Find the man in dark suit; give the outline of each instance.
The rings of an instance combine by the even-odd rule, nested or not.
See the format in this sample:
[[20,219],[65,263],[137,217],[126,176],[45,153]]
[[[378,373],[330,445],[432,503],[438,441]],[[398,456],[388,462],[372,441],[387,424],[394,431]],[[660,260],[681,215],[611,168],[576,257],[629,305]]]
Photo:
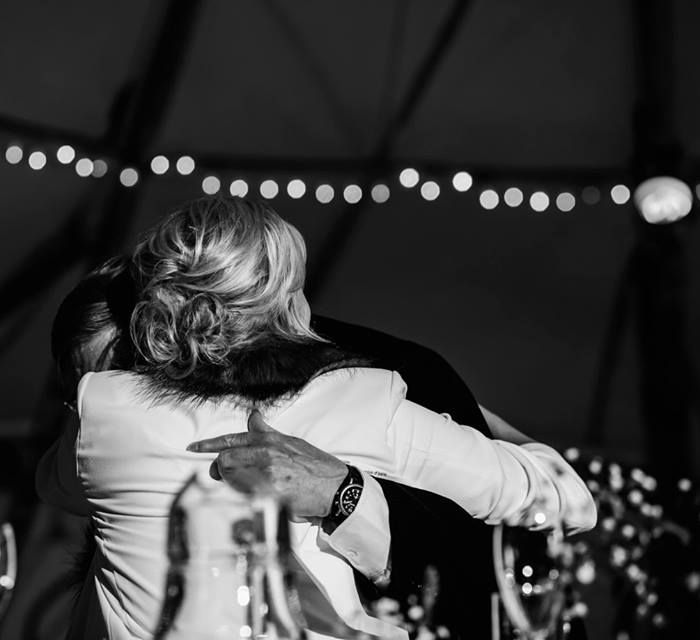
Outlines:
[[[402,601],[407,594],[419,592],[427,564],[437,567],[441,583],[443,618],[463,637],[490,638],[490,596],[495,588],[491,563],[491,528],[469,516],[452,502],[439,496],[379,479],[383,495],[376,489],[390,528],[381,527],[387,554],[382,556],[381,563],[387,558],[389,535],[391,540],[392,579],[389,592]],[[317,316],[312,322],[316,331],[336,344],[345,352],[361,356],[377,367],[398,371],[407,383],[409,400],[441,413],[450,413],[456,422],[516,444],[528,442],[528,438],[479,406],[468,388],[446,361],[429,349],[376,331]],[[265,429],[255,434],[237,434],[239,447],[221,446],[219,458],[227,456],[231,466],[222,466],[224,479],[235,485],[236,478],[227,474],[246,466],[236,463],[236,455],[246,455],[246,436],[255,436],[255,449],[264,451],[265,447],[289,448],[286,468],[280,469],[269,462],[280,458],[262,455],[259,469],[282,494],[307,502],[315,496],[322,498],[315,511],[297,511],[322,520],[323,530],[328,524],[332,533],[338,513],[333,512],[338,486],[316,490],[325,478],[317,471],[323,463],[342,478],[349,471],[340,460],[297,439]],[[98,339],[95,354],[100,357],[88,370],[100,370],[100,362],[110,360],[110,368],[118,367],[116,346],[123,341],[131,353],[124,322],[119,321],[102,286],[90,295],[78,295],[79,310],[89,310],[91,319],[96,319],[95,304],[102,310],[108,329],[118,329],[106,345]],[[104,333],[102,324],[86,324],[83,317],[63,314],[65,323],[54,323],[53,342],[67,345],[67,353],[85,350],[74,339],[76,334],[91,344]],[[128,278],[122,261],[97,276],[111,279]],[[115,296],[119,307],[131,308],[131,296],[119,290]],[[306,465],[300,464],[293,445],[304,447]],[[67,370],[72,366],[86,364],[69,359]],[[54,354],[60,364],[62,351],[54,349]],[[120,368],[131,368],[126,360]],[[72,390],[77,376],[68,386]]]
[[[371,600],[385,595],[403,603],[412,594],[420,594],[427,566],[436,567],[439,578],[439,596],[434,617],[451,629],[454,638],[491,638],[491,594],[497,590],[492,565],[492,527],[471,517],[451,501],[437,495],[379,478],[388,507],[391,541],[391,579],[388,585],[377,586],[356,572],[356,579],[361,592]],[[519,444],[530,440],[493,414],[481,408],[468,387],[450,365],[437,353],[423,346],[370,329],[318,316],[313,318],[312,327],[320,334],[346,351],[366,358],[376,367],[398,371],[406,382],[408,399],[439,413],[449,413],[456,422],[473,427],[488,437],[496,436]],[[294,490],[298,495],[300,486],[311,486],[321,481],[308,473],[309,464],[296,470],[268,468],[268,462],[261,462],[261,471],[286,495],[292,487],[285,484],[294,474]],[[239,449],[226,451],[227,463],[220,466],[220,474],[234,485],[239,481],[235,469],[241,467],[237,456],[244,453]],[[255,447],[285,447],[288,436],[276,433],[266,442],[264,433],[255,435]],[[309,446],[308,456],[332,457]],[[286,458],[293,464],[297,451]]]
[[[387,505],[390,532],[386,534],[387,548],[390,533],[393,578],[388,591],[382,591],[357,571],[357,579],[363,591],[371,597],[390,595],[403,602],[410,593],[419,593],[426,565],[438,566],[443,586],[441,604],[449,619],[458,612],[463,620],[466,606],[470,612],[466,617],[469,630],[488,629],[489,613],[489,595],[495,589],[489,552],[491,528],[467,515],[451,501],[429,493],[379,479]],[[424,347],[372,330],[317,316],[314,320],[314,328],[346,352],[362,356],[377,367],[398,371],[408,383],[408,399],[439,412],[449,412],[457,422],[469,425],[490,436],[490,430],[472,394],[453,369],[436,353]],[[53,338],[56,345],[67,344],[68,354],[86,349],[76,349],[76,336],[88,343],[96,342],[96,354],[101,354],[89,368],[99,370],[108,359],[110,368],[130,368],[128,358],[121,358],[121,351],[114,349],[128,324],[118,312],[122,307],[131,308],[130,295],[119,287],[124,278],[123,265],[107,265],[106,271],[81,284],[62,307],[54,326]],[[318,483],[318,476],[309,476],[307,469],[300,465],[293,469],[298,485]],[[72,372],[71,365],[85,365],[62,356],[62,351],[55,347],[54,354],[58,362],[66,365],[60,370]],[[116,320],[117,334],[107,345],[112,350],[103,359],[105,343],[101,338],[106,328],[112,330]],[[311,456],[330,458],[344,469],[344,465],[335,458],[308,445]],[[80,376],[76,374],[67,381],[67,393],[72,393]],[[276,446],[283,446],[289,439],[282,434],[276,434]],[[294,465],[299,458],[288,456]],[[454,553],[457,548],[469,553]],[[480,633],[476,637],[489,637]]]
[[[420,592],[427,566],[435,566],[441,579],[438,616],[462,637],[490,638],[490,594],[496,590],[490,551],[492,528],[481,521],[472,518],[451,501],[426,491],[411,488],[386,480],[379,479],[388,504],[391,533],[391,581],[383,594],[376,587],[372,590],[362,577],[357,577],[361,590],[378,595],[388,595],[403,603],[410,594]],[[314,320],[315,331],[345,349],[368,357],[377,367],[398,371],[407,384],[407,398],[434,411],[449,413],[456,422],[471,426],[491,438],[491,431],[470,389],[448,363],[437,353],[423,346],[374,330],[317,316]]]

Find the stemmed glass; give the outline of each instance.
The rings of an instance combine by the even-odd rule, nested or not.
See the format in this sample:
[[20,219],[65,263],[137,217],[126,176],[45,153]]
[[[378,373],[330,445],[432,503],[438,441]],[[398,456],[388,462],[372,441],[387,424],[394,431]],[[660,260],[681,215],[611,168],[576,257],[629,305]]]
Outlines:
[[[532,531],[522,527],[499,525],[494,529],[493,546],[495,572],[503,607],[513,627],[519,631],[519,635],[530,640],[556,639],[565,602],[565,571],[563,566],[565,550],[561,525],[557,523],[548,531]],[[535,514],[536,522],[539,515],[544,524],[544,511]]]
[[0,619],[3,616],[9,604],[16,580],[17,564],[16,548],[14,532],[12,526],[8,523],[0,524]]

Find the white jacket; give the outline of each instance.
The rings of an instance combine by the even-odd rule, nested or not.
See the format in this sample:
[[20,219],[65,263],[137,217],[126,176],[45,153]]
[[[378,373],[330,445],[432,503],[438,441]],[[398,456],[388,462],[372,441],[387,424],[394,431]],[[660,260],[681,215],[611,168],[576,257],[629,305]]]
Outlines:
[[[103,372],[84,375],[78,388],[79,432],[67,435],[43,461],[36,483],[41,496],[75,512],[90,513],[96,525],[98,552],[93,568],[96,594],[111,640],[151,638],[160,611],[167,567],[166,548],[167,517],[173,499],[191,473],[208,467],[215,456],[186,452],[186,446],[193,441],[247,430],[248,411],[230,402],[197,405],[165,403],[154,405],[144,396],[144,386],[138,375],[124,372]],[[491,523],[524,519],[537,499],[543,499],[552,517],[561,517],[569,529],[584,530],[595,525],[596,513],[591,494],[570,466],[551,448],[538,443],[516,445],[486,438],[478,431],[405,400],[406,386],[399,374],[385,370],[362,368],[329,372],[314,379],[291,401],[281,402],[262,414],[276,430],[299,437],[369,473],[450,497],[473,516]],[[362,499],[368,503],[363,510],[381,515],[358,536],[349,523],[344,541],[342,528],[336,544],[310,523],[292,523],[293,541],[298,557],[322,585],[335,610],[352,627],[386,638],[405,638],[404,632],[368,616],[362,609],[354,585],[350,561],[369,575],[380,572],[386,565],[389,529],[380,489],[370,481]],[[65,480],[74,473],[80,484]]]

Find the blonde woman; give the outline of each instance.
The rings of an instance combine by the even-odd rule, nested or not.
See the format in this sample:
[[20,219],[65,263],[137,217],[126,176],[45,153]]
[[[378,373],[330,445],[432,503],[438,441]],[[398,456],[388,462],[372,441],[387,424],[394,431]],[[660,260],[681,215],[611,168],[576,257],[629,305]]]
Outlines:
[[[321,338],[309,327],[310,310],[303,293],[306,251],[300,234],[266,205],[233,198],[204,198],[178,209],[147,235],[134,253],[139,299],[131,318],[131,332],[137,354],[136,372],[87,373],[80,382],[77,401],[81,424],[75,450],[78,472],[98,534],[96,585],[101,608],[112,638],[148,638],[155,627],[164,585],[166,520],[171,499],[192,471],[209,465],[216,456],[187,452],[189,443],[247,431],[248,415],[254,408],[285,437],[294,436],[300,458],[307,444],[343,460],[342,470],[331,464],[323,468],[333,489],[356,487],[340,498],[348,503],[333,506],[336,527],[367,496],[372,474],[450,498],[471,515],[491,523],[528,520],[534,503],[548,505],[550,518],[561,518],[571,529],[582,530],[595,525],[595,509],[589,491],[555,451],[537,443],[515,444],[486,438],[478,431],[405,400],[406,387],[398,373],[377,368]],[[364,614],[355,591],[350,563],[328,546],[321,513],[302,513],[308,520],[292,524],[296,551],[303,564],[319,580],[340,616],[352,627],[384,637],[403,637],[403,632]]]

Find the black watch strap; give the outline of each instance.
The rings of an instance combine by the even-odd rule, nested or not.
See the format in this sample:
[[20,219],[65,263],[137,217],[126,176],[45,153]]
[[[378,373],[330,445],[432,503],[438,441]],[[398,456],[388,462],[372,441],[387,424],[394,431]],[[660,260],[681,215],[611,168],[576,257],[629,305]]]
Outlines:
[[342,523],[354,511],[358,504],[364,487],[364,480],[359,470],[353,466],[347,465],[348,471],[335,494],[332,503],[330,513],[322,521],[322,528],[326,533],[330,533]]

